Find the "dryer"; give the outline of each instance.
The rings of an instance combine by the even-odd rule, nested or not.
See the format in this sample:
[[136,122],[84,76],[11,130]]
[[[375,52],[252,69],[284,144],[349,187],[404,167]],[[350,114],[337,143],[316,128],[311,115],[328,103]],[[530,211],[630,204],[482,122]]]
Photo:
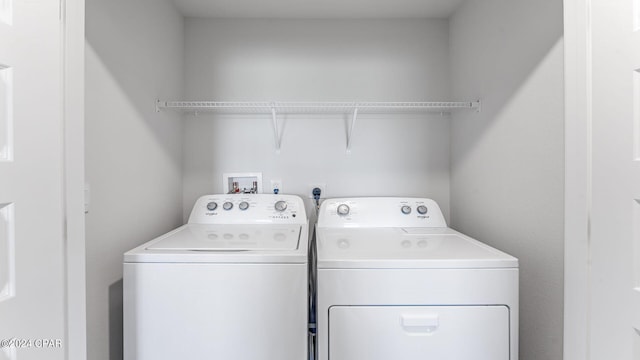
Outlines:
[[398,359],[409,360],[428,359],[451,360],[514,360],[518,358],[518,259],[449,228],[438,205],[433,200],[418,198],[343,198],[327,200],[321,205],[317,226],[317,355],[319,360],[351,360],[356,359],[379,360]]
[[142,245],[124,254],[124,360],[168,360],[183,359],[198,360],[223,359],[246,360],[299,360],[307,358],[307,258],[309,227],[303,200],[297,196],[260,194],[242,195],[206,195],[197,200],[187,224]]

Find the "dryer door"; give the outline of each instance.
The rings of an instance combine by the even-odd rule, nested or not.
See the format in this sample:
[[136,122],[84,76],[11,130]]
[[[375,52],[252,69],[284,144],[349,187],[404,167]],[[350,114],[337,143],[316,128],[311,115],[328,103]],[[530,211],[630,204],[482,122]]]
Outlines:
[[442,360],[509,360],[509,309],[505,306],[333,306],[329,312],[329,360],[351,360],[355,359],[382,360],[396,359],[411,360],[437,359]]

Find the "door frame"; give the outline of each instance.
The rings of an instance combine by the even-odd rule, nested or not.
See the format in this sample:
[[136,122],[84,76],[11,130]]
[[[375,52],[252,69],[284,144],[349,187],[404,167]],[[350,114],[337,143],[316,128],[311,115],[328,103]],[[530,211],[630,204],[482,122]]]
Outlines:
[[[589,224],[591,200],[591,142],[591,123],[590,0],[564,0],[565,88],[565,223],[564,324],[564,360],[586,360],[588,352],[589,299],[588,295],[589,275]],[[67,359],[72,360],[86,359],[86,315],[84,201],[84,38],[85,0],[61,0],[64,31],[64,129],[66,241],[67,337]]]
[[590,272],[589,262],[590,258],[590,224],[592,197],[592,170],[591,166],[592,146],[591,142],[592,128],[592,74],[591,51],[591,0],[564,0],[565,86],[565,196],[564,313],[564,360],[581,360],[589,358],[590,300],[589,296]]
[[65,249],[64,258],[66,282],[66,342],[65,347],[67,360],[83,360],[87,358],[86,345],[86,295],[85,238],[84,192],[85,182],[84,159],[84,102],[85,76],[84,72],[85,24],[85,0],[60,0],[63,43],[63,87],[62,91],[64,139],[64,179]]

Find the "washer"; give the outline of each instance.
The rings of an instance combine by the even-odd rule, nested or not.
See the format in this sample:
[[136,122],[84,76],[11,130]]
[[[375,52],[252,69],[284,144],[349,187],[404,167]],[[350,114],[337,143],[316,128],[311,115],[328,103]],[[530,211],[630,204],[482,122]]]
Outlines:
[[197,200],[187,224],[140,246],[124,254],[124,360],[224,359],[245,360],[299,360],[307,358],[307,285],[307,258],[309,226],[302,198],[290,195],[253,194],[249,195],[214,195],[204,196]]
[[378,360],[399,359],[408,360],[429,359],[452,360],[514,360],[518,358],[518,259],[448,228],[440,208],[433,200],[416,198],[344,198],[327,200],[321,205],[317,227],[317,334],[319,360],[350,360],[357,359]]

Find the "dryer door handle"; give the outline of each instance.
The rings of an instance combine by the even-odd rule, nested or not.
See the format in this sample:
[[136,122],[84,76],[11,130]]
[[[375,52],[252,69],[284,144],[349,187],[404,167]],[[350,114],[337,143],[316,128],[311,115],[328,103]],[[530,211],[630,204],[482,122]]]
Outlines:
[[407,332],[413,334],[430,334],[437,330],[439,326],[439,314],[429,313],[431,314],[401,314],[401,324],[403,329]]

